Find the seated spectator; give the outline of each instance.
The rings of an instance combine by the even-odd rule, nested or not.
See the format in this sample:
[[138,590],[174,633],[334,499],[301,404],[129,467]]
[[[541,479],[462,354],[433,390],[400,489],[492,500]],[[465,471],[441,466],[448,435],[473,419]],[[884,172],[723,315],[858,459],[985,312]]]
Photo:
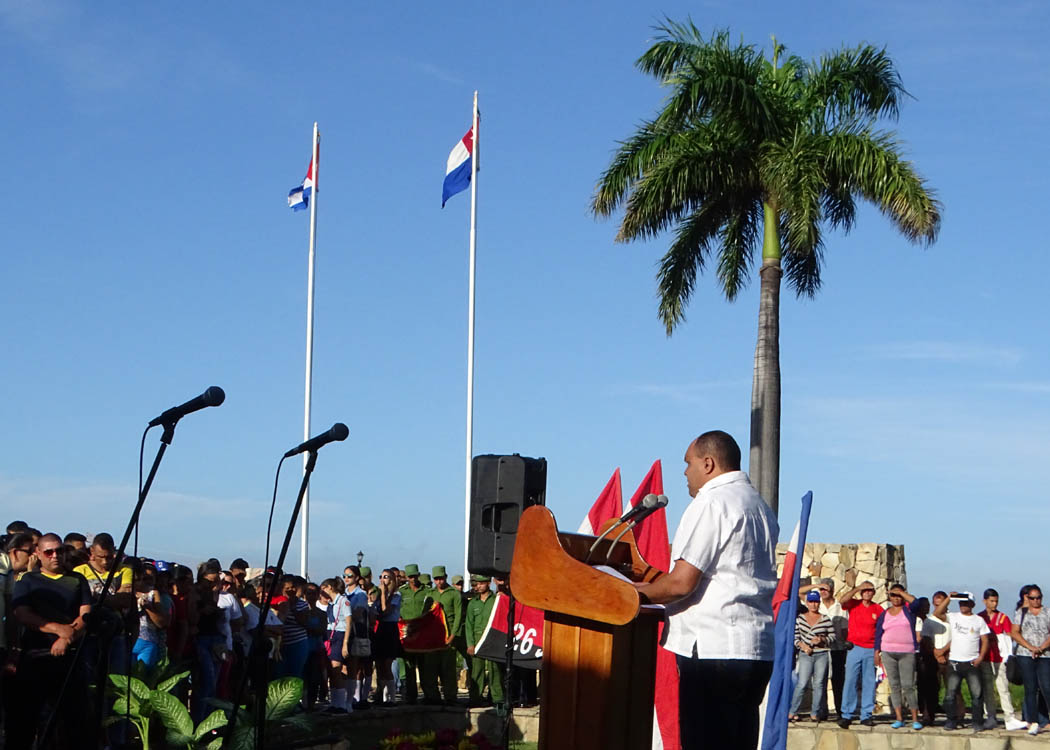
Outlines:
[[875,664],[884,668],[890,689],[890,702],[896,718],[891,726],[895,729],[903,727],[902,707],[906,704],[911,713],[912,729],[921,730],[923,725],[918,721],[918,699],[916,685],[916,653],[918,649],[918,640],[916,636],[916,615],[922,605],[899,584],[894,584],[888,591],[889,607],[880,614],[876,622],[875,643]]
[[820,721],[821,696],[826,693],[826,684],[829,662],[829,646],[834,638],[834,630],[832,620],[819,612],[821,597],[817,591],[809,591],[806,596],[806,612],[799,614],[796,619],[795,636],[797,682],[789,710],[789,720],[793,722],[798,720],[797,712],[807,686],[811,689],[811,706],[810,713],[812,721]]
[[[947,731],[957,728],[956,716],[961,722],[963,713],[961,705],[955,709],[956,693],[964,677],[969,687],[974,731],[980,731],[983,727],[982,687],[979,669],[989,650],[990,630],[984,620],[973,614],[974,601],[971,597],[952,592],[949,598],[942,600],[932,613],[938,617],[944,617],[946,612],[952,638],[948,655],[949,670],[945,693],[945,712],[948,717],[944,726]],[[954,598],[959,602],[959,612],[947,612],[949,602]]]

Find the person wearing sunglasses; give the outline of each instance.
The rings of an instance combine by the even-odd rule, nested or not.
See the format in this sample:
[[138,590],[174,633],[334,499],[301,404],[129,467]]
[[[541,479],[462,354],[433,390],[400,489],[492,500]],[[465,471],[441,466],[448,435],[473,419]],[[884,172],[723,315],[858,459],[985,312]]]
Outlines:
[[1024,695],[1022,718],[1028,725],[1028,734],[1035,735],[1040,731],[1040,718],[1038,714],[1039,692],[1050,705],[1050,612],[1044,607],[1041,589],[1034,584],[1026,587],[1021,604],[1014,613],[1011,636],[1017,645],[1015,655],[1023,677]]
[[[56,533],[41,535],[36,546],[36,555],[40,561],[40,571],[25,572],[14,586],[12,609],[15,619],[24,629],[21,644],[22,648],[8,707],[6,748],[32,747],[41,710],[50,706],[56,713],[55,727],[59,734],[53,738],[59,747],[74,747],[77,738],[88,737],[85,726],[83,670],[70,670],[74,652],[85,632],[83,617],[90,611],[91,595],[86,580],[80,575],[63,573],[59,559],[62,541]],[[67,676],[70,682],[61,705],[56,702]]]
[[11,611],[10,603],[16,579],[29,569],[31,560],[35,560],[35,546],[32,541],[32,537],[28,533],[20,532],[9,536],[4,551],[0,552],[0,667],[6,662],[6,652],[17,645],[17,624],[14,617],[7,617],[7,612]]
[[[874,655],[876,622],[883,609],[873,602],[875,590],[872,581],[864,581],[855,586],[856,572],[851,570],[845,573],[846,586],[852,586],[839,597],[840,604],[849,617],[847,639],[852,646],[848,652],[846,663],[843,708],[838,724],[843,728],[848,728],[859,707],[861,725],[874,726],[873,715],[876,689]],[[858,681],[862,685],[858,693]]]

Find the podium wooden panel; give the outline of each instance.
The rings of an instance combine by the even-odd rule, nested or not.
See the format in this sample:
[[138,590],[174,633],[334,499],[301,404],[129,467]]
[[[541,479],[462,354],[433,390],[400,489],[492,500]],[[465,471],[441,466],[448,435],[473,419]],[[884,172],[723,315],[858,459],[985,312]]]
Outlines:
[[[654,692],[658,625],[662,619],[662,608],[642,606],[633,586],[584,562],[596,537],[558,532],[554,516],[545,506],[528,507],[520,519],[511,571],[511,584],[515,598],[527,605],[545,610],[545,617],[540,696],[540,750],[648,750],[652,743]],[[589,563],[606,563],[633,581],[648,581],[661,574],[642,559],[632,534],[628,532],[614,545],[603,539]],[[615,539],[620,530],[615,529],[608,536]]]

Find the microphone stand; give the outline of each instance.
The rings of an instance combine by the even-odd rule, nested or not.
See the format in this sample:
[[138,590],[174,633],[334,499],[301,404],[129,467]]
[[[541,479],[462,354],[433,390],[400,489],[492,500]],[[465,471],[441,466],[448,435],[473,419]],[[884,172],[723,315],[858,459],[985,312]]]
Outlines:
[[[254,673],[255,703],[254,707],[255,750],[263,750],[265,742],[265,722],[268,685],[266,678],[266,664],[267,648],[262,645],[268,609],[279,582],[278,576],[274,575],[270,585],[267,589],[260,607],[259,621],[253,634],[250,656],[250,665],[241,681],[233,701],[233,709],[223,739],[222,748],[230,747],[237,721],[240,703],[245,687],[245,678],[248,672]],[[317,460],[317,450],[310,450],[308,455],[301,484],[278,559],[275,566],[278,571],[283,571],[283,567],[307,488]]]
[[[146,480],[139,493],[137,503],[129,520],[112,565],[101,590],[87,618],[87,634],[97,633],[100,624],[102,608],[109,593],[111,583],[121,563],[128,542],[133,532],[137,527],[140,513],[158,470],[166,450],[173,440],[174,431],[178,418],[163,422],[163,432],[160,439],[160,445]],[[45,747],[47,739],[52,729],[57,712],[62,703],[74,672],[77,668],[84,649],[81,647],[76,650],[55,704],[36,743],[37,748]],[[109,666],[101,660],[110,653],[108,648],[99,648],[99,662],[96,672],[95,741],[99,741],[103,724],[106,678],[99,678]],[[127,667],[130,681],[131,663]],[[130,690],[127,706],[130,708]]]

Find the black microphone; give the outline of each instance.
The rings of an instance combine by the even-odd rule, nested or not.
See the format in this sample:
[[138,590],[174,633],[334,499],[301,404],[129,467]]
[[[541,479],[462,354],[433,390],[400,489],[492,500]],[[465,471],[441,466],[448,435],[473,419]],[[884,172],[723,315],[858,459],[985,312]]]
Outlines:
[[[633,507],[620,517],[619,523],[624,523],[629,521],[644,513],[648,515],[647,511],[651,512],[650,508],[654,510],[657,506],[659,498],[656,494],[648,493],[639,504]],[[666,497],[664,503],[666,506]]]
[[200,395],[180,405],[167,410],[149,422],[149,427],[173,423],[187,415],[207,407],[218,406],[224,402],[225,396],[223,389],[217,386],[212,386]]
[[331,442],[345,440],[349,434],[349,429],[344,423],[335,423],[331,429],[306,441],[285,453],[283,457],[287,458],[305,452],[313,452]]
[[[636,510],[643,507],[643,505],[648,506],[636,513],[633,519],[616,538],[611,541],[607,552],[606,559],[608,560],[616,544],[626,533],[634,528],[643,520],[654,513],[663,508],[668,504],[669,500],[666,495],[657,496],[653,494],[649,494],[644,498],[642,503],[631,510]],[[654,498],[651,503],[648,502],[650,498]]]

